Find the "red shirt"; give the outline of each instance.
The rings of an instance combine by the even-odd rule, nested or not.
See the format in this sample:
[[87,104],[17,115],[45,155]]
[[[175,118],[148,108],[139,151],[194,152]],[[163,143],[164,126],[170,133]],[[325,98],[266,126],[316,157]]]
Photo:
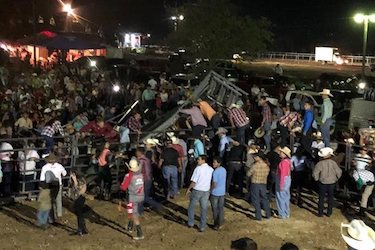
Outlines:
[[172,148],[176,150],[177,151],[180,158],[184,157],[185,156],[184,151],[181,145],[179,144],[172,144]]
[[282,190],[284,186],[285,178],[285,177],[290,176],[291,170],[291,163],[290,159],[285,158],[279,163],[278,170],[278,175],[280,179],[280,190]]
[[103,136],[106,138],[114,138],[117,136],[117,132],[114,130],[113,130],[112,126],[107,123],[105,123],[103,127],[99,127],[96,122],[97,121],[92,121],[90,122],[80,129],[80,132],[90,132],[94,134],[96,136]]

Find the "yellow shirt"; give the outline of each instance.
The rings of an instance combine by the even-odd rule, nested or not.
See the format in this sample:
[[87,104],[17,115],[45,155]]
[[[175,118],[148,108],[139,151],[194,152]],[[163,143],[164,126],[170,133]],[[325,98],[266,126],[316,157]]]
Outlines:
[[16,121],[15,126],[17,126],[21,128],[32,129],[33,127],[33,126],[32,122],[30,118],[24,119],[26,118],[22,117],[20,118]]
[[199,101],[199,106],[202,113],[207,119],[211,121],[212,117],[216,114],[216,111],[205,101],[201,101],[200,103]]

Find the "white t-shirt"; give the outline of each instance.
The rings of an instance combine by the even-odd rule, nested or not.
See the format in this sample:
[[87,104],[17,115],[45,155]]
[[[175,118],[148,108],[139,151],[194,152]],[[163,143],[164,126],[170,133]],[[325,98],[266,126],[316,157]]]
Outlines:
[[210,190],[212,177],[213,172],[213,168],[211,167],[206,163],[196,167],[191,178],[191,181],[195,183],[196,183],[194,188],[192,189],[199,191],[203,191],[205,192]]
[[43,166],[41,172],[40,181],[45,181],[46,177],[45,175],[47,171],[51,171],[55,176],[55,177],[59,179],[59,182],[61,186],[62,184],[62,176],[66,176],[67,172],[63,166],[61,164],[57,163],[51,164],[52,163],[47,163],[47,164]]
[[160,97],[162,102],[164,103],[168,101],[168,93],[160,93]]
[[[20,161],[19,165],[21,173],[21,174],[26,175],[36,174],[35,173],[36,167],[36,163],[33,159],[32,161],[31,158],[40,159],[40,157],[37,152],[38,151],[32,150],[30,150],[25,156],[25,153],[20,151],[18,154],[18,157]],[[22,172],[25,171],[27,172]]]
[[355,158],[354,159],[356,163],[356,169],[359,170],[365,170],[365,169],[371,162],[371,157],[369,155],[365,154],[366,155],[356,154]]

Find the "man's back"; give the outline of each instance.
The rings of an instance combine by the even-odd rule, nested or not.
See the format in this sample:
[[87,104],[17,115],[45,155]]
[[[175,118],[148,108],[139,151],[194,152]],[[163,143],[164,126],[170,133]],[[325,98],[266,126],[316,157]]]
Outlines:
[[205,192],[210,190],[212,177],[213,169],[206,163],[196,167],[191,178],[191,182],[192,181],[195,183],[194,190],[200,191],[204,191]]

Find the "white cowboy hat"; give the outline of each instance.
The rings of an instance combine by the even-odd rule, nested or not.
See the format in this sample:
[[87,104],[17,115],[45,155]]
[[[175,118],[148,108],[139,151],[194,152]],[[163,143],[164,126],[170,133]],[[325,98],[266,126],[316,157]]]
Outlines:
[[222,134],[220,133],[225,134],[228,132],[227,129],[223,128],[224,127],[219,127],[216,133],[215,132],[216,136],[218,134]]
[[280,148],[279,151],[283,153],[289,158],[291,158],[291,150],[287,147],[282,147],[284,148]]
[[355,142],[353,138],[350,138],[343,140],[347,143],[351,144],[355,144]]
[[314,133],[313,132],[312,136],[317,139],[321,139],[322,137],[322,135],[320,131],[318,131]]
[[149,138],[145,140],[144,143],[144,144],[148,144],[153,146],[160,145],[161,145],[158,139]]
[[266,100],[273,105],[276,106],[278,105],[278,99],[269,97],[267,97]]
[[236,104],[234,103],[229,106],[230,110],[232,108],[238,108],[240,107]]
[[259,128],[255,130],[254,135],[254,136],[258,138],[262,138],[265,134],[265,132],[263,128],[261,127],[259,127]]
[[328,147],[327,147],[320,149],[318,153],[318,156],[324,158],[331,156],[334,156],[334,152],[332,148]]
[[327,95],[331,97],[333,97],[333,95],[331,94],[329,89],[323,89],[323,91],[318,94],[321,95]]
[[171,138],[172,144],[179,144],[179,140],[176,136],[172,136]]
[[174,132],[168,132],[166,133],[168,137],[170,137],[174,136]]
[[240,108],[244,105],[244,104],[242,100],[238,100],[236,103],[237,107]]
[[44,111],[44,113],[51,113],[53,111],[49,108],[46,108]]
[[134,172],[138,172],[140,169],[140,167],[137,160],[135,159],[137,158],[133,158],[129,161],[129,165],[128,167],[130,171]]
[[342,223],[341,226],[341,235],[345,242],[351,247],[355,249],[364,250],[371,250],[375,249],[375,234],[374,230],[367,226],[363,221],[359,220],[353,220],[349,223],[351,224],[346,224]]
[[255,140],[254,139],[250,139],[248,142],[248,146],[250,146],[255,144]]

